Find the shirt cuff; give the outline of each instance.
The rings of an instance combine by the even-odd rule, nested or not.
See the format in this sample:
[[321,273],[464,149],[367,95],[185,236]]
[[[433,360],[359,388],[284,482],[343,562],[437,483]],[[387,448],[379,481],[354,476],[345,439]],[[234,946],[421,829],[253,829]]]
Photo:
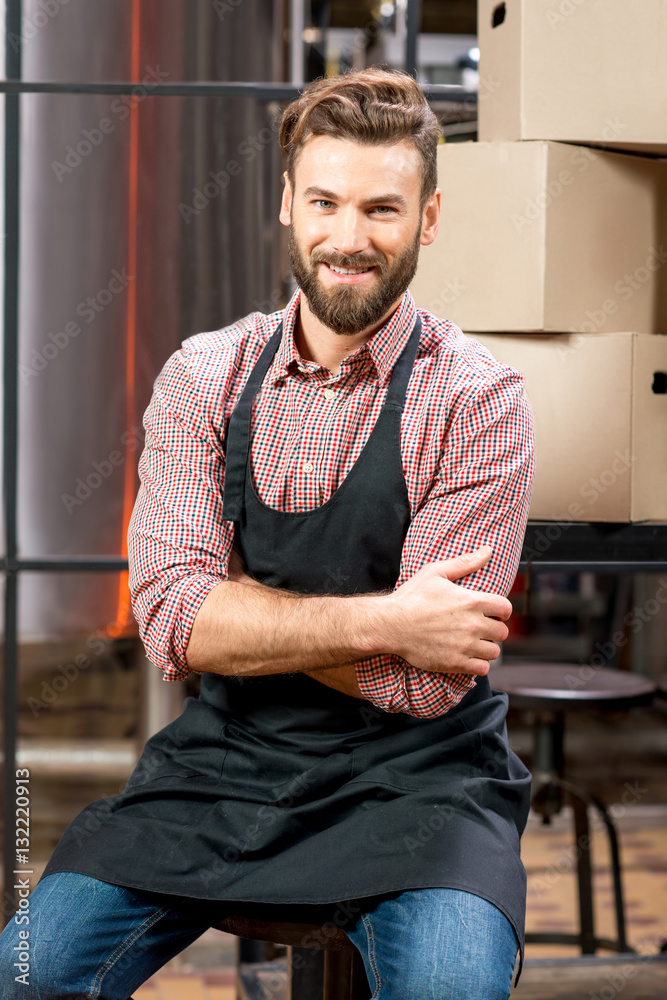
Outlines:
[[195,618],[203,602],[212,589],[227,578],[223,576],[202,573],[187,576],[177,581],[170,587],[165,599],[165,604],[169,606],[171,612],[166,619],[171,622],[171,629],[167,623],[165,629],[156,635],[148,628],[144,640],[148,657],[154,664],[163,670],[163,681],[184,680],[191,672],[186,662],[185,654]]
[[356,664],[356,676],[360,691],[367,700],[387,712],[403,712],[421,718],[433,718],[441,716],[459,703],[468,691],[476,686],[475,675],[457,673],[447,674],[424,671],[412,666],[400,657],[380,655],[368,658]]

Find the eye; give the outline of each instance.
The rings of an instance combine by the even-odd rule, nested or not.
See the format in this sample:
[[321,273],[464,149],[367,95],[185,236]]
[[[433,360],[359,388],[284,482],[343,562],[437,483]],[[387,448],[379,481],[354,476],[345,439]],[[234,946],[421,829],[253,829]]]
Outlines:
[[325,199],[317,199],[314,203],[319,206],[330,207],[333,205],[333,202],[329,201]]
[[387,214],[395,212],[395,209],[391,206],[383,205],[373,207],[373,211],[378,212],[381,214]]

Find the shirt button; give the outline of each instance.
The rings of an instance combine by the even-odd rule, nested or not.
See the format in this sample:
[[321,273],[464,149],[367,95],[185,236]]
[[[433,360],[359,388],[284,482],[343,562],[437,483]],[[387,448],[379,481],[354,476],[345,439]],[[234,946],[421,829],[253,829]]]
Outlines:
[[303,465],[303,469],[304,473],[311,473],[314,471],[314,467],[313,463],[309,462],[305,462]]
[[324,397],[328,400],[330,400],[334,398],[335,394],[334,390],[330,388],[326,388],[324,391]]
[[308,373],[308,369],[300,365],[297,365],[298,369],[301,373],[307,374]]

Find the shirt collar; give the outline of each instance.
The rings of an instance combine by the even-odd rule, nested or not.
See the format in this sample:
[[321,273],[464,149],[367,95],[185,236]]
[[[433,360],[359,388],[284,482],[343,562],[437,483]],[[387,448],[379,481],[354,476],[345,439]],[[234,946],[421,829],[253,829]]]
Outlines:
[[[383,381],[388,378],[412,331],[416,317],[416,305],[410,291],[406,289],[397,308],[387,322],[364,344],[346,358],[341,367],[341,371],[369,360],[376,370],[379,378]],[[266,378],[272,382],[282,379],[299,367],[315,372],[320,367],[315,362],[303,360],[297,350],[294,340],[294,331],[300,303],[301,289],[297,288],[283,312],[283,336]]]

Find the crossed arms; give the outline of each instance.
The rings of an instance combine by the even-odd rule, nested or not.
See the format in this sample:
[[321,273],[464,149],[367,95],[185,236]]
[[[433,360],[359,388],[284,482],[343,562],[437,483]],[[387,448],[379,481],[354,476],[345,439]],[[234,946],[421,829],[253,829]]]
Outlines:
[[403,549],[400,574],[395,591],[386,594],[305,597],[253,584],[233,558],[233,525],[222,521],[222,457],[217,432],[179,351],[163,367],[144,418],[146,445],[139,464],[141,486],[129,528],[130,584],[134,612],[150,659],[163,668],[165,679],[181,679],[192,670],[244,675],[302,671],[329,685],[371,701],[388,711],[403,711],[426,718],[442,714],[459,701],[498,654],[497,643],[506,637],[510,605],[506,598],[517,570],[530,496],[533,468],[532,421],[519,376],[509,370],[490,386],[476,387],[449,426],[435,479],[413,515]]

